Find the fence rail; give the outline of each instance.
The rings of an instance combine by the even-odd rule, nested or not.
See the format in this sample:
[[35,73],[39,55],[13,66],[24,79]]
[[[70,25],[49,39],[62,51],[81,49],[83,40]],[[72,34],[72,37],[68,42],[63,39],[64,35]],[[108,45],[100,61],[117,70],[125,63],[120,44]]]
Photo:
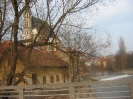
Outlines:
[[54,84],[36,85],[16,86],[0,86],[0,97],[12,97],[11,99],[48,99],[133,99],[133,80],[118,80],[116,81],[98,81],[82,82],[72,83]]

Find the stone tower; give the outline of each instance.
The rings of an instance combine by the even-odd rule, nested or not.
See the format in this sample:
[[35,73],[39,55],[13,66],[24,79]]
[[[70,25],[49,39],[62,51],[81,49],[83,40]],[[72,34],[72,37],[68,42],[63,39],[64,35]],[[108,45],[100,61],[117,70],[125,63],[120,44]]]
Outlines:
[[[29,8],[28,7],[24,14],[24,33],[22,35],[22,40],[30,40],[32,37],[31,33],[32,35],[31,30],[31,24],[32,26],[31,21],[32,23],[31,19],[32,21],[31,13]],[[25,43],[25,45],[28,45],[30,43]]]
[[[24,43],[24,45],[27,45],[31,44],[36,38],[36,42],[45,42],[46,38],[49,36],[50,32],[50,27],[47,22],[33,16],[32,16],[31,12],[29,8],[28,7],[25,11],[24,16],[24,31],[22,35],[22,39]],[[48,42],[52,42],[51,41],[54,43],[59,43],[59,38],[53,33],[49,38]],[[47,45],[49,46],[35,47],[40,49],[41,48],[49,51],[53,51],[54,50],[55,52],[55,48],[51,47],[53,46]]]
[[[43,21],[33,16],[32,16],[31,12],[29,8],[28,7],[25,11],[24,16],[24,31],[22,35],[22,40],[25,40],[26,43],[23,44],[28,45],[35,39],[35,38],[37,35],[39,30],[42,25],[42,23]],[[40,34],[37,38],[36,41],[40,41],[42,36],[42,31],[43,31],[45,30],[41,29],[41,33]]]

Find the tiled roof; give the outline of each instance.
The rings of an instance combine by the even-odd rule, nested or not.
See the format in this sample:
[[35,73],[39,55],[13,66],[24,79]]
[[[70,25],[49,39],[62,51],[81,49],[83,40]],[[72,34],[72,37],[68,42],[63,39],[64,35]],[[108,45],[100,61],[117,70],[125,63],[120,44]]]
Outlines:
[[[71,66],[69,64],[61,59],[55,55],[51,53],[45,53],[39,50],[35,49],[33,49],[30,55],[29,62],[29,66],[34,66],[38,67],[36,66],[43,67],[49,66],[54,67],[66,67]],[[21,54],[19,58],[24,62],[28,61],[27,60],[28,52],[28,50],[25,51]]]
[[[40,29],[42,25],[44,25],[45,31],[45,35],[47,38],[50,33],[49,30],[50,32],[50,27],[47,22],[44,21],[40,19],[33,16],[32,17],[32,29],[36,28],[38,32],[39,30]],[[54,38],[56,36],[55,33],[52,33],[51,37]]]
[[3,42],[0,44],[0,57],[1,57],[7,48],[11,46],[11,44],[12,44],[10,40]]
[[[71,65],[69,64],[58,57],[54,54],[50,53],[44,53],[43,51],[36,49],[32,49],[29,60],[29,66],[35,66],[35,67],[39,66],[44,67],[48,66],[55,67],[55,66],[58,67],[67,67]],[[6,49],[11,47],[11,44],[14,44],[10,42],[12,41],[7,41],[3,43],[0,45],[0,57],[2,56]],[[27,60],[28,54],[28,53],[30,49],[28,49],[26,50],[19,55],[18,57],[22,62],[23,63],[25,64]],[[19,45],[18,49],[20,49],[24,47],[20,47]]]

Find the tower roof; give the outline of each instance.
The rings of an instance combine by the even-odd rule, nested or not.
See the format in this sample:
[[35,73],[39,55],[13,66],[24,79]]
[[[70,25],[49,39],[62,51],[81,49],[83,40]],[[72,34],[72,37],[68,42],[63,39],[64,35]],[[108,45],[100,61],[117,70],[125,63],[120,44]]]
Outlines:
[[[32,29],[35,29],[36,28],[38,32],[41,28],[44,28],[45,30],[45,35],[47,38],[50,33],[50,28],[49,24],[45,21],[40,19],[33,16],[32,17]],[[52,33],[51,37],[54,38],[56,36],[55,33]],[[42,27],[42,25],[43,25],[43,26]]]

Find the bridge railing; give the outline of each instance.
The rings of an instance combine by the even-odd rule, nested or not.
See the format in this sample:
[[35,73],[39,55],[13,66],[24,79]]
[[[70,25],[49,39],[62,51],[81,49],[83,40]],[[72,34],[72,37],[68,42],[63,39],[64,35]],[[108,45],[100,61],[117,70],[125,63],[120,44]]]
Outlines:
[[54,84],[35,85],[17,86],[0,86],[0,99],[3,97],[8,97],[12,99],[133,99],[133,80],[118,80],[116,81],[89,81],[72,83]]

